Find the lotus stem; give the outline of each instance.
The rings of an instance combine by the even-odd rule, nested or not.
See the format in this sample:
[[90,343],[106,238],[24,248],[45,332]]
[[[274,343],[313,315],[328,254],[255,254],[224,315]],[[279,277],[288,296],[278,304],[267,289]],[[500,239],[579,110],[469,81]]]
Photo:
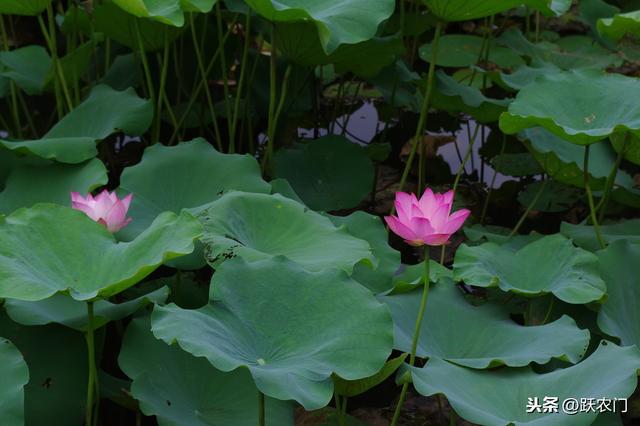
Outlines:
[[245,33],[245,37],[241,62],[240,67],[241,67],[238,85],[236,92],[233,114],[231,125],[229,132],[229,153],[235,153],[235,143],[237,126],[240,109],[240,101],[242,93],[246,72],[248,65],[248,55],[251,37],[250,30],[251,32],[251,13],[247,13],[244,29]]
[[[95,355],[94,328],[94,301],[87,301],[87,325],[86,338],[88,357],[88,379],[87,392],[86,415],[86,426],[92,426],[94,423],[94,406],[99,398],[98,389],[99,391]],[[95,417],[97,420],[98,412],[96,409]]]
[[[137,17],[134,21],[134,24],[139,52],[140,57],[144,72],[147,86],[148,95],[153,105],[155,105],[156,101],[155,93],[151,74],[144,46],[142,39],[138,21]],[[158,135],[156,133],[156,128],[154,125],[154,131],[152,132],[151,143],[152,144],[156,143],[158,139]],[[155,120],[159,120],[159,115],[157,109],[154,113],[154,124]]]
[[[156,108],[154,130],[155,137],[154,141],[158,141],[160,134],[161,119],[163,99],[165,95],[165,89],[168,70],[169,50],[168,35],[166,29],[164,30],[164,44],[163,53],[161,61],[161,66],[160,85],[156,102]],[[177,122],[173,125],[177,127]]]
[[[15,82],[11,80],[10,85],[11,103],[11,110],[15,128],[18,138],[22,138],[22,128],[20,120],[20,116],[18,106],[17,88]],[[8,38],[4,24],[4,17],[0,14],[0,33],[2,37],[2,42],[4,50],[8,52],[10,50],[9,47]]]
[[589,183],[589,159],[590,145],[586,145],[585,149],[583,171],[583,175],[585,190],[587,195],[589,206],[591,219],[595,234],[601,248],[604,249],[606,245],[602,236],[601,233],[596,215],[596,211],[592,192]]
[[[438,21],[436,25],[434,37],[432,44],[432,57],[429,66],[427,78],[427,85],[421,109],[412,147],[404,169],[401,178],[398,191],[402,191],[406,182],[410,170],[418,147],[422,143],[421,138],[426,127],[428,113],[432,92],[435,73],[435,69],[437,58],[439,41],[443,26],[442,22]],[[423,182],[419,181],[419,193]]]
[[[201,78],[201,83],[195,91],[196,95],[191,97],[186,111],[179,121],[179,128],[188,114],[201,88],[204,88],[208,108],[210,113],[216,140],[216,146],[218,151],[222,152],[222,145],[221,136],[217,120],[217,117],[207,79],[210,69],[218,55],[219,56],[225,41],[221,41],[208,69],[205,69],[202,57],[201,47],[197,39],[193,14],[191,14],[190,16],[191,26],[190,24],[192,39]],[[178,133],[178,129],[177,128],[171,138],[171,142]],[[226,40],[226,37],[230,34],[228,32],[222,40]]]
[[489,203],[495,183],[496,178],[498,173],[497,169],[501,164],[506,146],[506,135],[503,134],[503,138],[500,152],[498,157],[498,161],[494,170],[494,174],[492,178],[491,183],[489,187],[487,196],[485,199],[483,206],[480,221],[481,226],[484,222],[488,208]]
[[510,238],[514,236],[519,230],[531,211],[538,201],[543,193],[546,187],[548,180],[543,180],[540,188],[534,197],[525,210],[525,211],[518,221],[515,227],[513,228],[508,237]]
[[265,426],[265,397],[263,393],[259,391],[258,394],[258,422],[259,426]]
[[598,219],[599,223],[603,221],[605,215],[606,209],[617,174],[619,168],[625,153],[628,142],[631,136],[630,133],[626,133],[623,140],[623,144],[617,155],[613,168],[608,176],[606,181],[602,199],[597,206],[596,209],[599,213]]
[[[416,320],[412,342],[409,363],[412,368],[416,358],[416,354],[423,318],[425,313],[429,290],[430,278],[430,263],[429,246],[424,244],[424,264],[423,287],[422,296],[418,313]],[[405,401],[408,388],[410,382],[405,382],[403,385],[400,396],[392,421],[391,426],[397,426],[402,407]]]
[[345,395],[346,396],[342,396],[341,411],[340,409],[339,418],[339,426],[345,426],[346,424],[346,414],[348,401],[348,397]]
[[[226,62],[226,58],[224,54],[224,46],[220,57],[220,61],[222,77],[225,110],[227,117],[227,122],[228,130],[231,131],[232,123],[232,117],[228,81],[228,71]],[[222,13],[219,0],[216,4],[216,16],[218,41],[219,39],[222,44],[224,41],[222,27],[223,23],[222,18]],[[249,11],[247,15],[251,15]]]

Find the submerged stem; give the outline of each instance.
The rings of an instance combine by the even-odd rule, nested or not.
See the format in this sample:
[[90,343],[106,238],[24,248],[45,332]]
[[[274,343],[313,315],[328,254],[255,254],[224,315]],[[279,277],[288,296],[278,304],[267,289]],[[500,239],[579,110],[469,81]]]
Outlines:
[[543,193],[546,187],[548,180],[543,180],[540,188],[531,202],[527,207],[525,211],[518,221],[516,225],[509,234],[509,238],[513,236],[517,233],[521,226],[524,222],[533,208],[536,204]]
[[[415,363],[417,347],[418,343],[424,315],[426,310],[426,306],[428,297],[430,280],[430,264],[429,245],[424,245],[424,262],[423,289],[422,296],[418,313],[416,320],[412,342],[409,364],[412,367]],[[409,381],[403,384],[400,396],[392,421],[391,426],[396,426],[398,422],[401,410],[405,400],[409,384]]]

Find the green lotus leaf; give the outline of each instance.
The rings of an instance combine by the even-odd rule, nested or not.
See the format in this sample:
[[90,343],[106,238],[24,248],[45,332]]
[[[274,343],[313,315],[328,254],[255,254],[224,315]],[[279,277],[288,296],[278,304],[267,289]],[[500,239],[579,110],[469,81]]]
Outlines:
[[121,131],[129,135],[141,135],[148,129],[153,118],[153,106],[150,101],[139,97],[133,88],[122,91],[117,91],[106,85],[95,86],[88,98],[60,121],[43,137],[46,138],[75,137],[91,137],[95,139],[103,139],[117,131]]
[[363,78],[370,78],[376,76],[382,68],[395,62],[399,54],[404,53],[404,46],[399,37],[377,37],[355,44],[342,44],[331,54],[327,55],[322,46],[319,36],[310,22],[281,22],[275,26],[278,49],[291,61],[302,66],[311,66],[333,64],[338,72],[350,71]]
[[585,24],[589,26],[591,30],[595,32],[597,29],[597,23],[600,18],[608,18],[620,12],[620,9],[616,6],[610,4],[604,0],[582,0],[580,3],[578,19]]
[[473,243],[481,243],[486,241],[495,243],[505,248],[509,248],[513,250],[517,250],[530,243],[543,237],[543,235],[533,232],[527,235],[515,235],[510,237],[511,229],[499,226],[490,225],[486,226],[478,224],[471,225],[473,226],[463,228],[465,236]]
[[[155,415],[160,425],[205,426],[241,426],[258,423],[258,392],[247,370],[241,369],[225,373],[214,368],[207,360],[195,357],[175,346],[170,346],[156,339],[150,331],[150,322],[148,317],[134,319],[129,325],[123,339],[122,348],[118,359],[120,367],[133,381],[131,388],[131,395],[139,401],[141,411],[148,416]],[[293,426],[293,408],[290,403],[266,397],[266,424],[274,426]]]
[[531,57],[533,67],[556,67],[567,70],[590,69],[603,70],[611,66],[620,66],[623,62],[621,57],[610,50],[604,47],[591,37],[580,35],[567,36],[559,39],[554,42],[544,41],[536,43],[532,42],[519,30],[514,27],[502,33],[495,43],[503,45],[520,55]]
[[[574,320],[567,316],[545,325],[524,327],[518,324],[510,318],[508,310],[501,306],[489,303],[476,307],[466,301],[461,291],[449,280],[443,280],[429,290],[427,305],[416,352],[417,356],[442,359],[464,366],[481,369],[504,365],[519,367],[532,363],[545,364],[553,358],[561,359],[575,363],[581,359],[589,343],[589,331],[579,329]],[[394,321],[394,349],[409,353],[422,293],[422,289],[412,292],[379,297],[391,310]]]
[[[472,66],[483,60],[484,56],[480,56],[483,49],[484,39],[480,36],[460,34],[450,34],[441,37],[438,45],[439,53],[437,57],[436,65],[444,67],[452,67],[459,68]],[[489,61],[495,64],[500,68],[515,68],[525,64],[525,62],[518,54],[507,48],[501,47],[494,42],[490,47],[489,56]],[[432,58],[432,44],[428,43],[421,46],[418,53],[421,59],[427,62],[431,62]]]
[[[186,208],[195,210],[219,198],[221,194],[230,190],[264,193],[270,192],[270,186],[262,179],[258,163],[254,158],[248,155],[233,155],[220,153],[202,138],[188,142],[184,142],[174,147],[170,147],[157,144],[146,149],[141,162],[124,170],[120,180],[120,190],[126,193],[133,193],[134,197],[128,214],[134,219],[132,223],[121,231],[120,235],[126,239],[132,239],[143,231],[161,212],[170,211],[177,213]],[[172,169],[172,173],[165,172]]]
[[365,150],[342,136],[326,136],[289,149],[279,150],[276,154],[274,163],[276,176],[287,180],[295,191],[309,207],[315,210],[328,211],[337,210],[355,207],[371,191],[374,174],[374,167]]
[[[24,422],[17,423],[21,425],[67,426],[83,424],[86,400],[87,380],[87,358],[86,343],[82,334],[70,329],[58,325],[40,326],[22,326],[10,320],[4,313],[0,313],[0,335],[10,339],[21,352],[28,367],[28,382],[24,389],[24,400],[20,396],[20,411],[24,407]],[[6,417],[2,414],[3,426]],[[7,376],[3,374],[2,384]],[[6,400],[2,397],[0,405]],[[0,365],[5,366],[4,361]]]
[[[140,50],[139,49],[136,27],[139,29],[143,47],[146,52],[152,52],[163,48],[165,43],[165,38],[170,43],[178,37],[183,32],[183,27],[176,27],[172,25],[167,25],[156,20],[136,17],[135,15],[127,12],[111,2],[103,2],[96,6],[91,17],[94,19],[94,31],[103,33],[106,36],[136,51]],[[89,31],[83,31],[87,35],[92,37],[93,33]]]
[[112,0],[112,2],[126,12],[138,18],[149,18],[165,24],[180,27],[184,26],[184,14],[180,6],[180,0]]
[[455,79],[449,76],[444,71],[440,70],[436,73],[436,84],[432,99],[433,105],[441,109],[451,112],[466,112],[475,118],[477,122],[486,123],[496,121],[505,110],[512,100],[510,99],[492,99],[487,97],[478,89],[467,84],[457,82]]
[[499,154],[492,158],[491,157],[490,163],[496,172],[506,175],[511,176],[519,177],[535,175],[545,172],[529,152],[518,152],[516,153],[507,153]]
[[640,302],[640,278],[637,273],[637,262],[640,262],[640,244],[622,240],[614,242],[605,249],[597,253],[600,263],[602,276],[607,286],[608,297],[598,313],[598,327],[608,335],[620,338],[621,344],[625,346],[640,345],[640,312],[637,307]]
[[[189,142],[183,142],[173,148],[157,144],[146,149],[141,162],[124,170],[120,180],[122,193],[134,193],[129,213],[134,220],[117,235],[124,240],[131,240],[144,231],[159,214],[165,211],[179,212],[183,209],[191,209],[197,211],[207,204],[219,198],[222,193],[231,190],[265,193],[270,191],[270,185],[262,179],[258,163],[254,158],[248,155],[233,155],[220,153],[203,139],[199,138]],[[176,260],[178,266],[188,269],[198,268],[205,264],[202,248],[199,244],[193,255]],[[172,173],[165,172],[173,169]]]
[[343,379],[334,374],[332,378],[334,385],[334,392],[339,395],[350,397],[359,395],[369,390],[383,382],[393,374],[404,362],[408,355],[407,352],[397,357],[390,359],[385,363],[384,367],[372,376],[362,379],[352,381]]
[[36,16],[43,12],[52,1],[53,0],[3,0],[0,4],[0,14],[10,14],[30,16]]
[[[386,294],[399,294],[409,292],[418,287],[422,287],[424,283],[424,261],[417,264],[407,265],[401,265],[397,274],[393,278],[393,287],[392,291]],[[436,283],[443,279],[453,279],[452,271],[434,260],[430,260],[429,273],[431,283]]]
[[15,82],[17,86],[30,95],[34,95],[42,93],[46,85],[48,74],[52,67],[52,60],[47,51],[44,47],[36,45],[31,45],[25,47],[19,48],[9,51],[0,52],[0,65],[4,65],[4,70],[0,70],[0,75]]
[[[507,134],[513,134],[530,127],[541,127],[570,142],[583,145],[593,143],[606,138],[616,132],[629,131],[640,135],[640,106],[631,100],[640,95],[640,83],[637,79],[615,74],[604,74],[587,70],[561,73],[542,79],[538,79],[521,90],[514,101],[510,105],[508,111],[500,116],[500,129]],[[598,87],[597,91],[592,89]]]
[[[619,240],[627,240],[633,243],[640,243],[640,219],[632,219],[614,223],[600,225],[600,231],[605,241],[612,243]],[[572,224],[563,222],[560,228],[560,232],[564,235],[572,239],[576,245],[590,251],[595,252],[601,248],[596,238],[594,230],[592,226]]]
[[331,54],[342,44],[353,44],[372,39],[375,35],[380,24],[392,15],[395,5],[394,0],[246,0],[247,4],[260,15],[273,22],[291,22],[310,21],[314,23],[323,48],[327,54]]
[[39,202],[47,202],[70,206],[70,192],[75,191],[85,194],[100,186],[106,184],[108,180],[106,168],[99,159],[95,158],[84,163],[76,165],[56,163],[47,161],[32,161],[25,159],[15,162],[9,175],[6,180],[4,190],[0,194],[0,213],[9,213],[19,208],[31,206]]
[[[86,331],[87,323],[87,310],[86,303],[75,300],[66,295],[56,294],[46,299],[34,302],[15,299],[7,299],[4,303],[4,308],[11,319],[20,324],[28,326],[41,325],[56,323],[80,331]],[[170,293],[168,287],[162,287],[156,291],[132,300],[116,304],[105,300],[99,300],[94,303],[94,316],[93,328],[97,329],[110,322],[124,318],[150,304],[157,304],[164,303]]]
[[199,215],[200,220],[204,225],[204,234],[201,240],[205,243],[207,260],[215,267],[229,257],[238,256],[250,261],[280,256],[284,256],[302,265],[308,270],[319,271],[328,268],[335,268],[351,273],[355,265],[364,260],[375,261],[368,243],[351,235],[344,227],[338,228],[327,218],[292,200],[277,194],[272,195],[231,192],[226,194]]
[[605,282],[599,277],[597,256],[580,248],[574,247],[571,241],[559,234],[553,234],[539,239],[515,251],[491,242],[472,247],[462,244],[456,253],[454,265],[454,280],[463,281],[467,284],[482,287],[498,287],[504,291],[510,291],[526,296],[534,296],[550,293],[568,303],[579,304],[602,300],[606,291]]
[[371,376],[381,369],[391,352],[393,340],[392,321],[387,308],[378,302],[369,291],[350,279],[344,272],[328,269],[318,272],[310,272],[299,265],[281,256],[249,263],[240,258],[223,263],[217,270],[212,280],[210,305],[197,310],[185,310],[173,305],[157,306],[152,315],[152,330],[155,336],[169,344],[176,342],[185,350],[196,356],[204,357],[220,371],[231,371],[243,366],[249,370],[257,386],[265,395],[284,400],[294,399],[308,410],[322,407],[330,401],[334,389],[330,374],[334,373],[347,380],[355,380]]
[[519,6],[523,4],[540,11],[547,15],[561,15],[567,11],[571,5],[571,0],[424,0],[432,13],[441,20],[449,22],[456,21],[463,21],[485,17],[497,14]]
[[34,155],[45,159],[56,160],[57,162],[74,164],[81,163],[96,156],[97,154],[95,139],[91,137],[63,137],[61,138],[47,138],[35,140],[17,141],[0,140],[0,146],[18,153]]
[[[550,180],[545,183],[541,181],[536,181],[527,185],[525,189],[518,194],[518,202],[524,207],[532,206],[532,209],[544,212],[560,212],[569,210],[577,202],[584,196],[584,190],[569,186],[554,180]],[[543,190],[542,185],[546,185]]]
[[608,38],[615,40],[619,40],[627,34],[631,34],[636,35],[640,34],[640,10],[636,10],[630,12],[617,14],[610,18],[599,19],[597,22],[597,29],[600,34]]
[[[77,84],[81,86],[84,83],[83,78],[89,70],[92,62],[95,58],[95,54],[98,44],[104,40],[104,35],[100,33],[95,33],[88,41],[77,46],[64,56],[60,58],[59,63],[61,68],[61,72],[65,77],[65,81],[68,87],[73,87]],[[55,92],[55,84],[56,76],[58,72],[55,66],[52,66],[47,75],[46,89],[51,92]]]
[[90,219],[83,212],[52,204],[39,204],[31,208],[18,210],[6,217],[0,219],[0,297],[32,301],[45,299],[58,292],[69,292],[75,300],[87,300],[97,297],[109,297],[134,285],[166,261],[193,252],[193,240],[199,236],[202,229],[198,221],[185,211],[179,215],[169,212],[160,215],[145,232],[129,243],[117,243],[113,235],[102,225]]
[[626,134],[615,134],[610,137],[610,142],[616,153],[620,153],[624,148],[623,158],[637,165],[640,165],[640,138],[634,135],[629,135],[630,137],[625,141]]
[[553,73],[558,73],[562,70],[555,65],[548,63],[543,63],[530,66],[522,66],[509,74],[500,73],[500,80],[509,87],[516,90],[520,90],[530,84],[538,78]]
[[[468,421],[489,426],[517,425],[546,426],[591,425],[598,415],[597,411],[578,412],[574,415],[564,414],[561,403],[568,398],[577,398],[579,406],[581,398],[628,398],[633,392],[637,383],[637,371],[640,367],[640,351],[635,347],[622,348],[604,340],[596,351],[585,360],[573,366],[544,374],[537,374],[528,367],[503,369],[495,371],[482,371],[465,368],[436,358],[430,359],[425,368],[411,368],[414,386],[419,393],[426,396],[441,393],[445,395],[456,412]],[[537,398],[541,404],[546,396],[558,398],[558,413],[527,413],[528,398]]]
[[3,379],[0,383],[0,415],[3,425],[12,426],[20,426],[24,425],[24,388],[29,380],[29,370],[20,351],[7,339],[0,337],[0,375]]
[[330,216],[331,221],[337,226],[345,226],[347,231],[355,237],[367,241],[371,246],[373,255],[377,262],[375,270],[365,261],[357,264],[351,277],[375,293],[381,293],[393,288],[393,278],[401,263],[400,253],[388,244],[388,231],[380,218],[362,211],[356,211],[346,217]]

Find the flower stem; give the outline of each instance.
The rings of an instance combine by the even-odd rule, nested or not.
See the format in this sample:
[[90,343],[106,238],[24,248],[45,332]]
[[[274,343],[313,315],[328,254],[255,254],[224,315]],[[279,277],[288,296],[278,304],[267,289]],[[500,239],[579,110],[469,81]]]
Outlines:
[[516,225],[509,234],[509,238],[515,235],[518,231],[528,216],[530,212],[536,204],[545,190],[548,180],[544,179],[540,188],[529,205],[527,207],[525,211],[518,221]]
[[[443,25],[439,20],[436,25],[434,37],[432,44],[432,57],[429,66],[427,78],[427,84],[417,127],[412,146],[411,151],[401,177],[398,191],[402,191],[404,187],[416,153],[418,145],[422,146],[422,136],[426,127],[428,112],[431,98],[437,58],[438,52],[438,47]],[[421,189],[422,182],[419,182],[419,193]],[[421,152],[422,156],[425,153]]]
[[258,420],[259,426],[265,426],[265,397],[263,393],[259,391],[258,396]]
[[[98,391],[97,370],[95,360],[94,326],[94,308],[93,301],[87,301],[87,314],[88,320],[87,325],[86,338],[88,357],[88,378],[87,393],[86,416],[86,425],[93,426],[94,405],[99,398]],[[95,415],[97,418],[97,411]]]
[[[410,356],[409,365],[413,366],[415,362],[417,346],[424,315],[425,313],[428,296],[430,280],[430,266],[429,245],[424,245],[424,262],[423,289],[422,296],[414,330]],[[392,421],[391,426],[396,426],[398,422],[401,410],[405,400],[409,384],[408,382],[403,384],[400,396]]]
[[592,192],[589,183],[589,151],[590,145],[586,145],[585,149],[583,171],[584,172],[583,176],[585,189],[587,195],[590,211],[590,215],[595,234],[600,246],[604,249],[606,245],[602,236],[600,230],[598,222],[596,215],[596,211]]
[[602,198],[596,207],[596,209],[599,213],[598,218],[599,223],[603,221],[605,215],[606,207],[610,198],[611,193],[617,174],[619,168],[625,153],[628,142],[631,136],[630,133],[626,133],[624,137],[623,144],[619,151],[613,167],[610,173],[607,178]]

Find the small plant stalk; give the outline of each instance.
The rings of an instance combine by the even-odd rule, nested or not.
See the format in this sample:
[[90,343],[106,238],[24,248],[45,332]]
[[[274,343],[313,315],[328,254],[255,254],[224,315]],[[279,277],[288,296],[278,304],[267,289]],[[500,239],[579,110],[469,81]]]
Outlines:
[[265,426],[265,419],[266,421],[265,412],[265,397],[263,393],[259,391],[258,394],[258,422],[259,426]]
[[597,218],[596,213],[595,205],[593,195],[589,183],[589,151],[590,145],[586,145],[585,149],[583,171],[583,177],[585,189],[587,195],[589,206],[591,219],[595,234],[600,246],[604,249],[606,245],[601,233]]
[[599,213],[598,220],[599,224],[603,221],[605,214],[607,205],[610,198],[614,183],[617,176],[618,170],[622,161],[624,157],[628,142],[631,136],[630,133],[626,133],[623,142],[623,144],[616,158],[613,168],[608,176],[606,181],[602,199],[601,199],[596,208]]
[[[412,147],[404,169],[402,174],[398,191],[402,191],[407,180],[409,172],[411,169],[418,145],[422,145],[422,137],[426,128],[428,112],[431,98],[435,73],[435,64],[437,60],[438,51],[438,47],[443,25],[439,20],[436,25],[434,37],[432,44],[432,57],[429,66],[427,78],[427,85],[414,138]],[[419,182],[419,193],[422,185],[422,182]]]
[[[150,69],[139,26],[137,19],[135,21],[134,19],[136,36],[140,58],[143,67],[147,88],[148,95],[153,105],[156,105],[156,98]],[[154,125],[151,138],[151,144],[157,143],[159,135],[156,132],[156,126]],[[154,124],[158,118],[158,113],[157,109],[154,113]]]
[[235,153],[235,143],[238,119],[240,114],[240,103],[246,72],[248,65],[248,58],[251,36],[250,32],[251,30],[251,15],[249,12],[246,18],[244,30],[245,30],[245,37],[241,62],[240,67],[241,65],[240,73],[233,111],[233,116],[229,134],[230,134],[229,149],[229,153]]
[[[416,320],[412,342],[409,364],[411,367],[414,365],[416,357],[416,352],[424,315],[425,313],[429,290],[430,278],[430,264],[429,245],[424,245],[424,264],[423,289],[421,301],[418,313]],[[392,421],[391,426],[397,426],[402,407],[405,401],[409,383],[407,382],[403,384],[403,385],[399,399]]]
[[87,315],[88,319],[86,335],[85,336],[87,345],[88,359],[88,379],[87,392],[86,415],[86,425],[92,426],[98,415],[97,409],[94,414],[94,404],[97,408],[97,402],[99,398],[99,391],[97,373],[95,353],[94,326],[94,301],[87,301]]
[[[228,71],[223,46],[220,58],[224,98],[224,102],[227,119],[227,124],[229,131],[231,131],[232,125],[232,114],[231,110],[229,89],[228,80]],[[224,41],[222,27],[223,23],[220,2],[216,2],[216,16],[218,40]],[[248,13],[249,17],[250,13]]]
[[535,206],[542,195],[546,187],[548,180],[543,180],[540,188],[529,205],[527,207],[514,228],[512,230],[509,235],[509,238],[517,234],[518,231],[526,219],[533,208]]

